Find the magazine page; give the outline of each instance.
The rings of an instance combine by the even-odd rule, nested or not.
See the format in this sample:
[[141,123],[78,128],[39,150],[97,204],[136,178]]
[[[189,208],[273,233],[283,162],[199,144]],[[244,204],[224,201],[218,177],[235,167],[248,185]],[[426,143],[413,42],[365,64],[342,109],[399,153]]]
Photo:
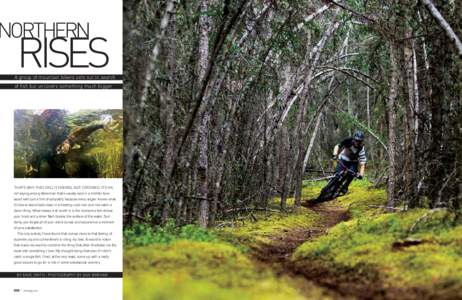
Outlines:
[[1,168],[2,198],[0,202],[0,225],[2,236],[0,251],[0,299],[107,299],[122,299],[122,213],[123,140],[122,61],[122,0],[104,0],[94,1],[21,0],[8,2],[0,12],[0,96],[2,100],[0,138],[2,142],[0,161]]
[[417,1],[159,0],[5,0],[0,11],[0,193],[0,300],[72,299],[111,300],[236,300],[389,299],[462,299],[462,1],[424,0]]

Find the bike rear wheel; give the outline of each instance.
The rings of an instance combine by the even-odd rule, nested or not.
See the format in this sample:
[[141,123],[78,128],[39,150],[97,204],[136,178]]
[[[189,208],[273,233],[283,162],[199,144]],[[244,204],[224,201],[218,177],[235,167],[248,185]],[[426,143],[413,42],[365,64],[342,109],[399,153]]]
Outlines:
[[328,201],[335,198],[334,196],[338,190],[340,186],[340,182],[339,178],[336,176],[330,180],[326,186],[322,189],[320,194],[316,200],[314,201],[317,203]]

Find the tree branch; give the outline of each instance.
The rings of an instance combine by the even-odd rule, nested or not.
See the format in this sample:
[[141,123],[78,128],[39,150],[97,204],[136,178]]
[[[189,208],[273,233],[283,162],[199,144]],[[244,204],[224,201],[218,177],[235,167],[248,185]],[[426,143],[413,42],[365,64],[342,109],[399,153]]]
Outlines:
[[356,11],[345,5],[332,0],[329,0],[327,1],[351,13],[356,16],[364,19],[370,22],[374,23],[377,21],[372,18]]
[[305,17],[304,16],[303,22],[301,22],[296,26],[296,30],[300,30],[305,24],[311,21],[319,15],[321,14],[332,6],[332,3],[328,4],[327,4],[321,7],[313,13]]
[[426,8],[438,24],[445,32],[447,36],[454,44],[458,53],[459,58],[462,58],[462,44],[460,40],[455,33],[449,24],[444,18],[434,5],[430,0],[421,0],[422,3]]

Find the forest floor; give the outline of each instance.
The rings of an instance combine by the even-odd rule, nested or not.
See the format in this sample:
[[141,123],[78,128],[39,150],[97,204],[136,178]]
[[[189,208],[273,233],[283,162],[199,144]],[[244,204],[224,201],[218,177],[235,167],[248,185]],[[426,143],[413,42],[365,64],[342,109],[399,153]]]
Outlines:
[[336,284],[319,284],[323,281],[317,281],[319,275],[314,270],[298,268],[291,259],[296,249],[304,243],[326,234],[330,228],[349,218],[347,209],[338,205],[330,203],[322,203],[314,205],[304,202],[304,206],[317,214],[319,218],[319,222],[309,227],[297,227],[289,229],[283,231],[283,234],[269,237],[271,243],[263,243],[258,246],[253,248],[253,257],[259,262],[271,268],[277,276],[290,275],[296,283],[298,289],[304,294],[310,297],[310,293],[306,291],[306,286],[318,285],[323,286],[325,294],[333,298],[338,298],[346,295]]
[[[385,202],[386,195],[383,190],[371,188],[366,182],[352,184],[349,194],[336,200],[312,206],[309,201],[319,193],[320,185],[305,187],[303,191],[304,207],[281,213],[260,212],[253,215],[252,220],[242,219],[240,223],[235,219],[231,226],[205,231],[194,227],[159,231],[153,235],[158,239],[150,245],[142,245],[127,248],[124,255],[124,299],[176,299],[180,300],[281,299],[462,299],[462,226],[458,216],[444,210],[421,209],[404,212],[388,213],[379,207]],[[294,203],[289,199],[289,207]]]

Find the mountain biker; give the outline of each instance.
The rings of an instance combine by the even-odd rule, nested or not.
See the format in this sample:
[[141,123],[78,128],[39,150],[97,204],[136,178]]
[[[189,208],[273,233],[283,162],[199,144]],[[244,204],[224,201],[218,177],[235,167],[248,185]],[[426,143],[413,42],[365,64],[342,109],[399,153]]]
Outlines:
[[[350,137],[345,139],[334,147],[332,160],[336,161],[338,160],[337,166],[335,171],[337,174],[341,172],[342,168],[346,167],[352,171],[356,173],[356,179],[362,179],[365,173],[366,157],[365,149],[363,144],[364,138],[364,133],[361,131],[356,131],[353,137]],[[348,193],[348,187],[354,177],[350,176],[344,186],[340,192],[344,194]],[[358,170],[358,164],[359,166],[359,173]]]

